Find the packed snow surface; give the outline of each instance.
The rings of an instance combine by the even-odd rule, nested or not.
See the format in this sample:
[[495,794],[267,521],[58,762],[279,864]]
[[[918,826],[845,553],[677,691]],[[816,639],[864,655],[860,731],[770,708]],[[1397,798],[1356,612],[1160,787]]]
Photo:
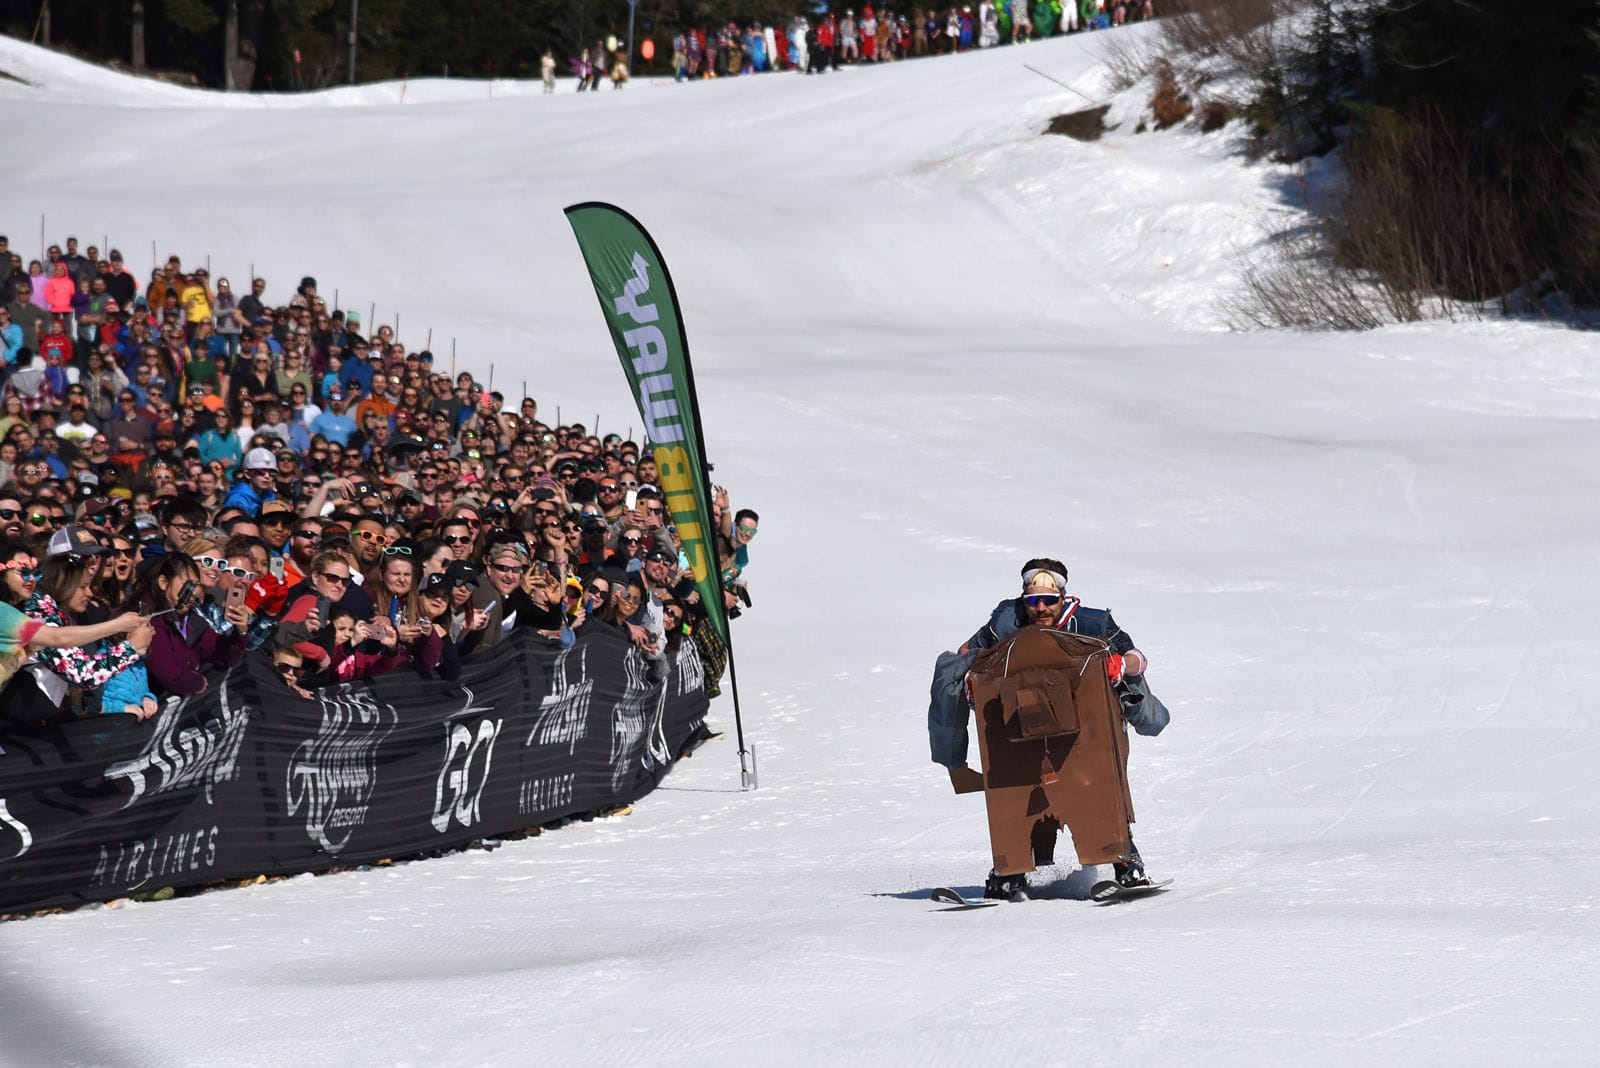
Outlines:
[[[544,97],[527,84],[431,81],[275,99],[185,91],[101,72],[0,40],[7,131],[0,230],[28,251],[44,214],[49,239],[111,240],[143,272],[149,251],[211,257],[213,275],[260,272],[281,301],[303,273],[401,332],[495,381],[610,431],[638,425],[562,207],[602,199],[632,211],[657,237],[682,295],[716,478],[763,516],[736,646],[746,729],[760,759],[761,789],[740,793],[729,699],[712,706],[729,739],[712,743],[627,816],[441,860],[0,926],[0,1058],[9,1063],[1014,1063],[1055,1058],[1107,1064],[1591,1062],[1600,997],[1597,707],[1600,353],[1593,336],[1535,322],[1428,323],[1363,334],[1228,333],[1224,305],[1270,218],[1300,204],[1292,172],[1240,162],[1229,134],[1116,132],[1094,144],[1038,135],[1051,116],[1087,105],[1023,63],[1102,100],[1101,34],[821,77],[775,76]],[[1068,867],[1037,873],[1042,901],[943,915],[925,899],[941,883],[975,891],[990,865],[983,806],[928,762],[924,718],[932,658],[976,629],[1031,555],[1062,556],[1085,603],[1110,607],[1154,662],[1148,677],[1174,714],[1164,736],[1132,742],[1138,842],[1153,873],[1178,880],[1165,897],[1104,909],[1081,900],[1089,877]]]

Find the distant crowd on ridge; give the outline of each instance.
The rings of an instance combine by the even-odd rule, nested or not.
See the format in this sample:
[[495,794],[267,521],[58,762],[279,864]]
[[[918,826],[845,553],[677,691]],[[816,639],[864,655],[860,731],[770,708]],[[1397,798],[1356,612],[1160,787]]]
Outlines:
[[[951,54],[1050,37],[1058,34],[1108,28],[1155,17],[1153,0],[983,0],[975,7],[915,8],[910,15],[865,5],[859,17],[852,7],[839,16],[830,11],[813,21],[800,14],[786,24],[730,23],[722,27],[694,27],[673,37],[671,63],[674,80],[706,79],[776,71],[798,71],[811,74],[838,70],[841,65],[880,63],[923,56]],[[596,42],[568,61],[580,91],[597,89],[603,77],[619,89],[629,78],[626,44],[614,37]],[[557,64],[553,52],[546,51],[541,67],[546,91],[554,92]]]

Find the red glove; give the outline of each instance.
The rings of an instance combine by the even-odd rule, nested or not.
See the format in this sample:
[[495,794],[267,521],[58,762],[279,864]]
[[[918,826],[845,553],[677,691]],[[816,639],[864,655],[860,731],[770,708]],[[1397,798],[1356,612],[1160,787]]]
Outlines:
[[1121,682],[1124,671],[1124,657],[1119,654],[1110,654],[1107,658],[1106,665],[1108,676],[1111,683],[1115,685]]

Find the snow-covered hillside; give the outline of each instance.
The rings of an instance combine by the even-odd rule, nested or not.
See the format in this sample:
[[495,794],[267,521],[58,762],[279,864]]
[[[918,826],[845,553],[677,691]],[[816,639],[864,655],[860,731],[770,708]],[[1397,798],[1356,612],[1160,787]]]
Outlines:
[[[426,81],[272,100],[185,91],[116,76],[0,39],[0,104],[7,114],[0,230],[29,252],[43,214],[49,238],[108,239],[142,269],[152,243],[242,279],[253,264],[281,297],[303,273],[442,352],[455,337],[462,364],[611,430],[638,425],[561,207],[585,199],[617,202],[653,231],[682,295],[716,476],[764,518],[749,577],[756,604],[735,630],[746,726],[761,761],[762,789],[741,794],[731,741],[705,748],[628,816],[444,860],[0,926],[0,1060],[9,1063],[662,1063],[999,1063],[1059,1056],[1090,1063],[1477,1063],[1589,1061],[1600,1000],[1597,730],[1600,349],[1593,336],[1534,323],[1423,324],[1362,335],[1229,334],[1219,308],[1267,214],[1294,202],[1290,175],[1235,159],[1227,134],[1117,132],[1091,145],[1038,132],[1083,99],[1022,68],[1026,62],[1098,99],[1100,34],[815,78],[787,75],[543,97],[528,85]],[[967,637],[1038,554],[1062,556],[1087,604],[1111,607],[1154,661],[1148,678],[1174,711],[1163,737],[1134,740],[1131,772],[1141,850],[1175,892],[1131,907],[1094,908],[1070,869],[1040,873],[1043,901],[943,915],[924,900],[932,885],[978,886],[990,862],[981,800],[957,795],[927,756],[924,717],[932,658]]]

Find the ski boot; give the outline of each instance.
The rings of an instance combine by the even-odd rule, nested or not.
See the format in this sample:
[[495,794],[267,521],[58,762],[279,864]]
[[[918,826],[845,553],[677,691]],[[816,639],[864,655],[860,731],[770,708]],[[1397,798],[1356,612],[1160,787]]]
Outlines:
[[992,899],[1016,902],[1028,900],[1028,886],[1025,874],[999,875],[992,870],[986,880],[983,895],[986,899]]
[[1129,861],[1118,861],[1113,864],[1113,872],[1116,883],[1123,888],[1135,888],[1149,885],[1150,881],[1143,868],[1141,859],[1136,850]]

